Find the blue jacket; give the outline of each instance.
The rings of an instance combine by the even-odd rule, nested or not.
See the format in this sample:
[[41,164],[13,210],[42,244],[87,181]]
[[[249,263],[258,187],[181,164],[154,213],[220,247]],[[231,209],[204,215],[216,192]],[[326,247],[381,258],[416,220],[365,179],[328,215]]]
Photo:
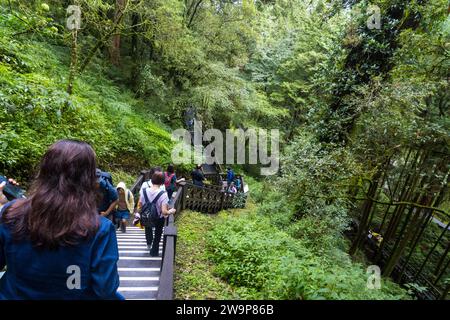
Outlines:
[[229,184],[233,181],[235,176],[233,170],[228,170],[227,175],[227,181]]
[[102,197],[101,202],[98,208],[98,212],[102,212],[107,210],[111,204],[113,202],[117,200],[118,200],[118,193],[116,189],[109,181],[105,179],[101,179],[99,183],[99,187],[100,191]]
[[[0,280],[0,300],[7,299],[19,300],[24,299],[48,300],[61,299],[67,300],[116,299],[124,299],[117,291],[119,284],[119,276],[117,267],[118,251],[115,228],[109,219],[101,217],[99,229],[95,236],[73,247],[61,247],[56,250],[51,250],[35,248],[29,240],[24,240],[17,242],[12,240],[9,228],[5,224],[0,224],[0,271],[7,265],[7,271]],[[80,274],[79,289],[75,279]]]

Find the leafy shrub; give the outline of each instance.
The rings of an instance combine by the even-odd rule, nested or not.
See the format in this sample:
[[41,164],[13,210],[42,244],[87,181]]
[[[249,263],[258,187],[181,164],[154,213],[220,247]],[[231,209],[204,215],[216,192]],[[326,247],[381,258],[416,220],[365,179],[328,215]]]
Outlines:
[[239,299],[245,296],[245,290],[236,290],[227,283],[213,274],[213,264],[208,259],[205,249],[207,239],[206,234],[217,222],[216,216],[202,214],[197,212],[183,211],[177,218],[178,235],[174,285],[175,292],[175,299]]
[[287,233],[294,238],[300,240],[303,244],[319,253],[327,253],[337,248],[342,247],[342,236],[340,233],[336,234],[336,230],[332,220],[325,218],[319,218],[311,216],[306,216],[296,221],[286,228]]
[[266,192],[263,201],[262,199],[258,208],[258,213],[259,213],[269,218],[271,223],[279,228],[284,229],[288,227],[292,222],[294,218],[294,205],[286,200],[285,195],[279,192],[276,191]]
[[387,280],[383,280],[381,290],[370,290],[366,288],[367,277],[361,265],[352,263],[349,258],[344,255],[337,261],[324,256],[319,256],[312,250],[299,241],[273,226],[267,218],[254,214],[237,217],[225,216],[220,224],[216,225],[209,235],[208,242],[208,249],[211,258],[216,265],[215,272],[221,277],[234,286],[243,287],[249,290],[252,299],[399,299],[408,297],[404,291]]
[[264,184],[264,182],[259,181],[254,178],[250,176],[246,176],[245,178],[245,182],[249,187],[249,194],[252,199],[253,200],[258,203],[259,203],[265,199],[265,188],[266,184]]

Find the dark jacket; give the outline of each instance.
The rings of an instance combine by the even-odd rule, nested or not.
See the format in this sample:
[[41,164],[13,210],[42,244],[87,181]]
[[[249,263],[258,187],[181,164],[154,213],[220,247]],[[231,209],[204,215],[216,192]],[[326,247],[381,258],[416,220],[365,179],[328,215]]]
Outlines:
[[194,186],[195,185],[200,186],[204,186],[203,180],[204,182],[205,178],[201,170],[197,169],[194,169],[191,174]]

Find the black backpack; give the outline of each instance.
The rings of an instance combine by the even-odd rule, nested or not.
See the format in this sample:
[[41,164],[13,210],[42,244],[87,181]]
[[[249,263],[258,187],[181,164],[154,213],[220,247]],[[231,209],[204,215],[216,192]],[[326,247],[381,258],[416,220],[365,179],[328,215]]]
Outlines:
[[145,197],[145,202],[141,209],[140,216],[140,221],[142,226],[149,227],[155,222],[160,219],[156,204],[161,195],[166,191],[161,190],[155,198],[150,202],[147,195],[147,189],[146,187],[143,191],[144,199]]

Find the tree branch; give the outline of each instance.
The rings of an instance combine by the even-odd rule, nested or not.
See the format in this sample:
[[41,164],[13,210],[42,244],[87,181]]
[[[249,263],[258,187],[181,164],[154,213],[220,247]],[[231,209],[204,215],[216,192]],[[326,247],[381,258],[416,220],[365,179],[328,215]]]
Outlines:
[[199,7],[203,1],[204,0],[199,0],[196,4],[194,8],[194,10],[190,18],[189,22],[187,26],[187,28],[191,28],[190,27],[193,21]]

